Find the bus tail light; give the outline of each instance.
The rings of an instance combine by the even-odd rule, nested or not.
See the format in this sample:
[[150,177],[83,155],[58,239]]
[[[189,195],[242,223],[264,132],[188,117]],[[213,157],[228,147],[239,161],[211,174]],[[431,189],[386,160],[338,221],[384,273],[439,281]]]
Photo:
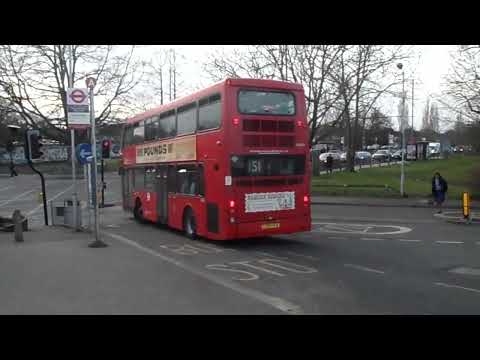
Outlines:
[[229,211],[232,216],[235,212],[235,202],[234,200],[230,200],[228,204],[229,206]]
[[234,200],[230,200],[228,203],[229,210],[230,216],[229,220],[231,224],[234,224],[235,222],[235,216],[234,218],[235,212],[235,202]]
[[238,118],[233,118],[232,121],[233,125],[238,126],[240,123],[240,119]]
[[303,199],[304,203],[304,206],[308,206],[309,204],[309,197],[308,195],[304,195]]
[[305,123],[301,120],[297,120],[297,126],[300,127],[305,127]]

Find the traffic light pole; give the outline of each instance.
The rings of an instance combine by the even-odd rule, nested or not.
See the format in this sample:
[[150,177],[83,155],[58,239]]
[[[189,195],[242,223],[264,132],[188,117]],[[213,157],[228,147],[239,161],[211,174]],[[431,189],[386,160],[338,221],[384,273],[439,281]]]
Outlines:
[[44,216],[45,225],[48,226],[48,217],[47,204],[46,195],[45,182],[43,174],[41,172],[34,168],[32,163],[30,159],[28,161],[30,168],[39,175],[41,179],[41,185],[42,191],[43,197],[42,195],[43,200]]
[[25,155],[28,161],[28,163],[31,169],[40,176],[41,182],[42,193],[44,213],[44,217],[45,225],[48,226],[48,215],[47,204],[46,195],[45,180],[43,174],[39,171],[33,167],[33,165],[31,157],[31,151],[29,138],[28,131],[25,134],[25,139],[26,153]]

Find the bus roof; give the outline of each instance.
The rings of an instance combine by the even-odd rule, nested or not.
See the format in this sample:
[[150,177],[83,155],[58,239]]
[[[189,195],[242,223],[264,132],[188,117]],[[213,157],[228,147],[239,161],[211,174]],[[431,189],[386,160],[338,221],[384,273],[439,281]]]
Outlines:
[[149,117],[181,106],[190,103],[196,99],[210,94],[221,89],[224,85],[237,86],[259,87],[280,89],[289,90],[303,90],[303,86],[300,84],[275,80],[257,79],[231,78],[227,78],[223,80],[203,89],[169,103],[153,108],[143,113],[139,114],[127,119],[125,123],[135,123]]

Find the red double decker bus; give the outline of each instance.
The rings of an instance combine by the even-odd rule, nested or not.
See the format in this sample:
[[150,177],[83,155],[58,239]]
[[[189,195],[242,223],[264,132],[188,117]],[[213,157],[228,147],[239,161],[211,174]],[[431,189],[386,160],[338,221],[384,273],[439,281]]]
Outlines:
[[128,119],[124,127],[122,150],[122,192],[124,210],[133,211],[135,219],[160,223],[185,232],[190,237],[199,236],[214,240],[245,238],[309,231],[311,227],[310,200],[310,173],[309,136],[303,87],[298,84],[268,80],[246,79],[228,79],[183,98]]

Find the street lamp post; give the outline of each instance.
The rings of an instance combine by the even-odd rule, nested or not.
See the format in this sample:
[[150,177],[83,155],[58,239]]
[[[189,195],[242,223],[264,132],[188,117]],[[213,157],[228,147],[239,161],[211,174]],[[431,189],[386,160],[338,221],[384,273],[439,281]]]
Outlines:
[[401,118],[400,125],[401,123],[402,141],[402,150],[401,169],[400,188],[400,192],[402,197],[406,197],[405,192],[405,172],[404,165],[406,152],[405,149],[405,118],[405,83],[404,72],[402,62],[397,64],[398,69],[402,70],[402,107]]

